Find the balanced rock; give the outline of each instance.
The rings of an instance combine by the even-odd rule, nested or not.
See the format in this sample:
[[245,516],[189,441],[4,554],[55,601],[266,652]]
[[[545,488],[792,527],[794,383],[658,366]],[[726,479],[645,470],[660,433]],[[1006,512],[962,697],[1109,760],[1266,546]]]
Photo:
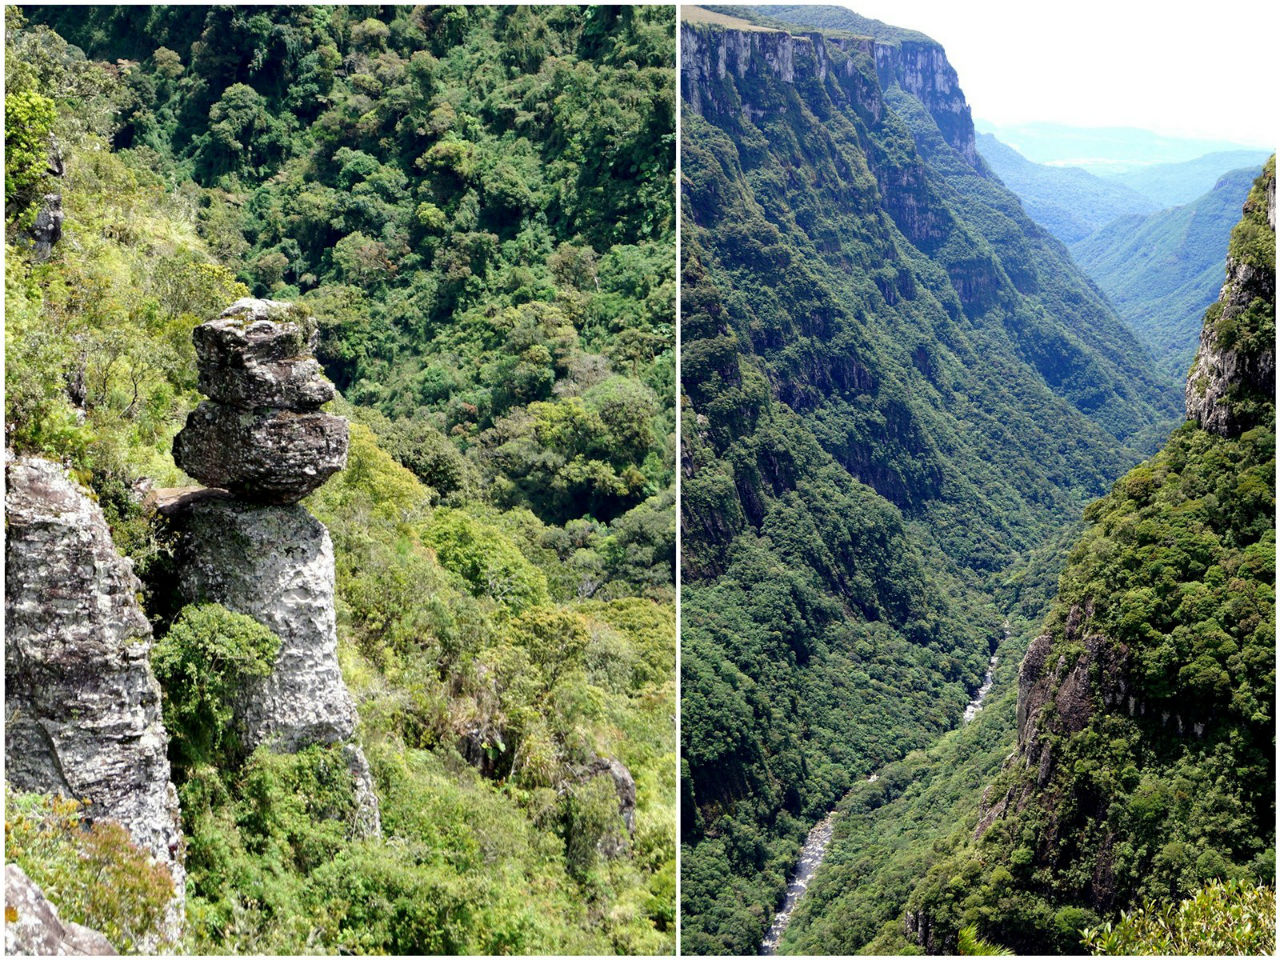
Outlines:
[[218,318],[201,325],[192,333],[198,360],[199,390],[214,401],[246,409],[261,407],[297,410],[313,410],[334,397],[334,390],[312,355],[316,338],[315,322],[289,303],[245,298],[236,302]]
[[316,335],[315,323],[300,309],[288,303],[245,298],[236,302],[218,318],[197,327],[192,336],[197,350],[200,389],[210,398],[193,410],[174,444],[174,460],[189,474],[209,486],[226,488],[245,501],[278,504],[296,503],[345,465],[348,440],[346,419],[319,412],[318,407],[335,395],[312,353]]
[[64,794],[90,803],[89,817],[120,822],[138,845],[169,867],[175,883],[175,899],[182,897],[184,873],[179,858],[181,839],[178,806],[167,757],[168,737],[161,720],[160,689],[148,662],[153,632],[137,601],[141,588],[129,561],[117,553],[100,508],[56,464],[33,457],[7,461],[5,641],[6,780],[19,791]]
[[258,413],[206,400],[188,415],[187,423],[174,440],[174,460],[184,471],[207,485],[226,489],[246,501],[273,504],[295,504],[345,466],[348,446],[347,420],[321,412],[298,412],[283,410]]

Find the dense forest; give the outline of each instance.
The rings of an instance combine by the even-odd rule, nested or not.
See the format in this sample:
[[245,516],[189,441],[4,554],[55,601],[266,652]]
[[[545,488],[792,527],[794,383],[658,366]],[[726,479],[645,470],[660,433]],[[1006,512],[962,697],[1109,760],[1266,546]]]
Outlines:
[[[1051,236],[1036,226],[976,155],[967,108],[933,41],[831,8],[685,8],[682,26],[682,398],[683,404],[682,945],[691,954],[756,951],[805,833],[856,782],[955,728],[1010,620],[1006,673],[1042,616],[1061,558],[1037,552],[1166,431],[1176,415],[1176,386],[1153,373],[1145,352]],[[820,33],[790,28],[763,15],[792,17]],[[989,761],[969,774],[974,784],[995,771]]]
[[[1070,551],[1049,615],[1019,668],[1015,749],[996,774],[981,781],[981,803],[951,808],[961,815],[936,837],[934,860],[904,900],[907,923],[891,923],[876,935],[855,891],[828,886],[830,902],[796,943],[887,954],[912,944],[947,953],[962,928],[973,923],[984,937],[1021,952],[1118,953],[1203,952],[1270,953],[1274,950],[1275,800],[1275,465],[1274,418],[1275,270],[1274,157],[1256,180],[1231,238],[1225,294],[1205,315],[1200,350],[1188,392],[1188,422],[1176,430],[1160,452],[1119,480],[1108,495],[1086,508],[1086,529]],[[1231,357],[1219,401],[1196,371],[1215,368],[1215,357]],[[840,857],[853,857],[872,840],[862,835]],[[1234,417],[1224,426],[1210,410],[1226,406]],[[927,792],[907,804],[919,810]]]
[[[92,490],[144,584],[186,839],[186,951],[218,953],[671,953],[675,947],[674,10],[660,7],[48,7],[6,10],[6,445],[65,463]],[[147,488],[189,484],[172,462],[171,440],[198,398],[191,330],[246,294],[296,302],[319,323],[319,356],[341,395],[330,407],[351,420],[347,468],[303,502],[331,533],[336,558],[339,653],[381,809],[382,837],[358,835],[344,769],[323,746],[288,754],[231,750],[219,690],[270,665],[273,637],[219,606],[176,608],[166,580],[172,548],[162,522],[142,505]],[[62,916],[117,935],[121,950],[143,941],[159,895],[126,841],[81,829],[84,810],[13,795],[8,854],[61,899]],[[619,761],[635,781],[634,822],[624,822],[602,759]],[[62,214],[60,235],[46,241],[52,211]]]

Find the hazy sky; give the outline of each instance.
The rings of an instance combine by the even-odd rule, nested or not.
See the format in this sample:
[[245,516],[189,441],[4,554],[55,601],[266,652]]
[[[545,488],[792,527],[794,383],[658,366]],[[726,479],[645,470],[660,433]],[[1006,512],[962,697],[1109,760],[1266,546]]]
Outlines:
[[1194,4],[1171,0],[852,0],[844,5],[865,16],[922,31],[944,45],[975,117],[999,124],[1045,121],[1081,126],[1135,126],[1171,136],[1215,138],[1274,149],[1280,137],[1280,109],[1277,105],[1277,49],[1280,3],[1251,0],[1213,0]]

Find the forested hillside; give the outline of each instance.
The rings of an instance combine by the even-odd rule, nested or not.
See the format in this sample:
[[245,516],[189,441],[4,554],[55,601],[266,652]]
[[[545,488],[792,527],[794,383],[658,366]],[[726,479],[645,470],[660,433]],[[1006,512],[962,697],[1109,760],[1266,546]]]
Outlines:
[[926,38],[824,8],[766,9],[775,16],[822,17],[825,34],[789,29],[732,8],[686,9],[682,26],[683,168],[683,721],[683,946],[694,954],[756,951],[806,831],[857,780],[955,726],[1015,605],[1045,571],[1013,563],[1076,516],[1085,500],[1101,493],[1172,420],[1176,394],[1054,239],[1031,222],[976,155],[969,113],[940,48]]
[[1204,309],[1218,297],[1225,259],[1225,241],[1239,217],[1239,209],[1255,175],[1254,167],[1223,174],[1211,191],[1190,203],[1146,216],[1127,216],[1070,246],[1075,261],[1096,282],[1131,329],[1143,339],[1163,369],[1183,377],[1194,355]]
[[[674,11],[663,8],[39,7],[6,13],[6,445],[64,462],[92,489],[147,590],[183,821],[187,878],[186,949],[203,953],[661,953],[674,951]],[[329,528],[336,558],[339,653],[381,809],[382,837],[357,831],[345,771],[324,748],[239,756],[218,693],[264,665],[260,633],[219,608],[174,608],[165,525],[142,504],[148,488],[188,484],[171,459],[172,438],[198,399],[191,329],[247,294],[294,301],[319,323],[321,361],[343,395],[331,408],[353,420],[347,468],[303,503]],[[61,900],[62,916],[106,931],[154,914],[154,890],[107,879],[136,873],[137,853],[119,852],[124,873],[85,872],[80,815],[23,796],[10,854]],[[634,780],[633,807],[626,808],[623,779]]]
[[[1086,530],[1071,552],[1043,633],[1033,642],[1019,670],[1016,749],[951,841],[956,851],[932,868],[906,901],[906,924],[873,945],[849,927],[842,948],[890,952],[907,942],[948,953],[961,927],[975,923],[983,936],[1019,951],[1155,952],[1186,949],[1185,930],[1160,921],[1180,899],[1200,906],[1183,917],[1202,925],[1195,949],[1268,954],[1274,951],[1275,808],[1274,721],[1275,691],[1275,159],[1255,182],[1230,241],[1224,295],[1207,312],[1187,394],[1188,419],[1157,455],[1128,474],[1085,512]],[[1136,915],[1110,928],[1122,908]]]

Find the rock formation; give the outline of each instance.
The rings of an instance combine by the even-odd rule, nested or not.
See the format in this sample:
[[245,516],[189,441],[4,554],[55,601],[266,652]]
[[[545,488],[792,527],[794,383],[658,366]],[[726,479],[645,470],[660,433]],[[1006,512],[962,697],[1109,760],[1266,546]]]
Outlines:
[[[1206,430],[1225,436],[1237,435],[1257,423],[1257,412],[1275,398],[1274,310],[1275,306],[1275,175],[1273,158],[1255,185],[1244,207],[1244,218],[1233,232],[1232,252],[1227,261],[1227,275],[1218,302],[1209,308],[1202,329],[1196,359],[1186,381],[1186,415]],[[1264,257],[1235,256],[1237,239],[1246,231],[1255,231],[1272,253],[1269,264]],[[1271,329],[1270,336],[1265,335],[1265,318],[1269,314]]]
[[60,919],[56,910],[40,889],[17,864],[10,863],[5,866],[5,954],[10,955],[52,956],[63,955],[116,955],[117,951],[103,934],[80,924]]
[[45,793],[59,792],[89,802],[89,817],[120,822],[139,845],[169,867],[174,879],[178,917],[185,878],[180,858],[180,819],[167,756],[168,737],[161,720],[160,690],[148,661],[153,632],[136,599],[141,588],[129,562],[117,553],[100,508],[55,464],[36,458],[14,458],[7,461],[5,645],[6,779],[18,790]]
[[31,230],[31,236],[34,247],[35,261],[40,262],[47,260],[51,253],[53,247],[62,238],[62,226],[64,218],[61,193],[49,193],[42,198],[42,205]]
[[215,320],[197,327],[194,337],[198,357],[200,389],[211,398],[193,410],[174,444],[174,459],[188,474],[212,487],[225,488],[249,503],[294,504],[346,465],[347,429],[344,419],[320,412],[316,408],[333,397],[333,388],[323,376],[317,361],[307,353],[314,347],[315,324],[293,305],[267,300],[241,299]]
[[290,304],[245,298],[194,332],[201,388],[210,398],[193,411],[175,442],[175,461],[198,479],[231,492],[220,496],[204,490],[170,499],[161,509],[174,520],[181,534],[177,558],[178,589],[186,602],[217,602],[272,629],[282,641],[272,675],[245,689],[235,706],[242,744],[249,750],[261,744],[292,752],[311,744],[344,744],[359,795],[364,830],[378,832],[378,813],[367,764],[358,746],[351,743],[358,717],[338,665],[334,597],[334,555],[328,531],[297,502],[346,464],[347,421],[316,409],[334,394],[310,351],[316,335],[312,321]]

